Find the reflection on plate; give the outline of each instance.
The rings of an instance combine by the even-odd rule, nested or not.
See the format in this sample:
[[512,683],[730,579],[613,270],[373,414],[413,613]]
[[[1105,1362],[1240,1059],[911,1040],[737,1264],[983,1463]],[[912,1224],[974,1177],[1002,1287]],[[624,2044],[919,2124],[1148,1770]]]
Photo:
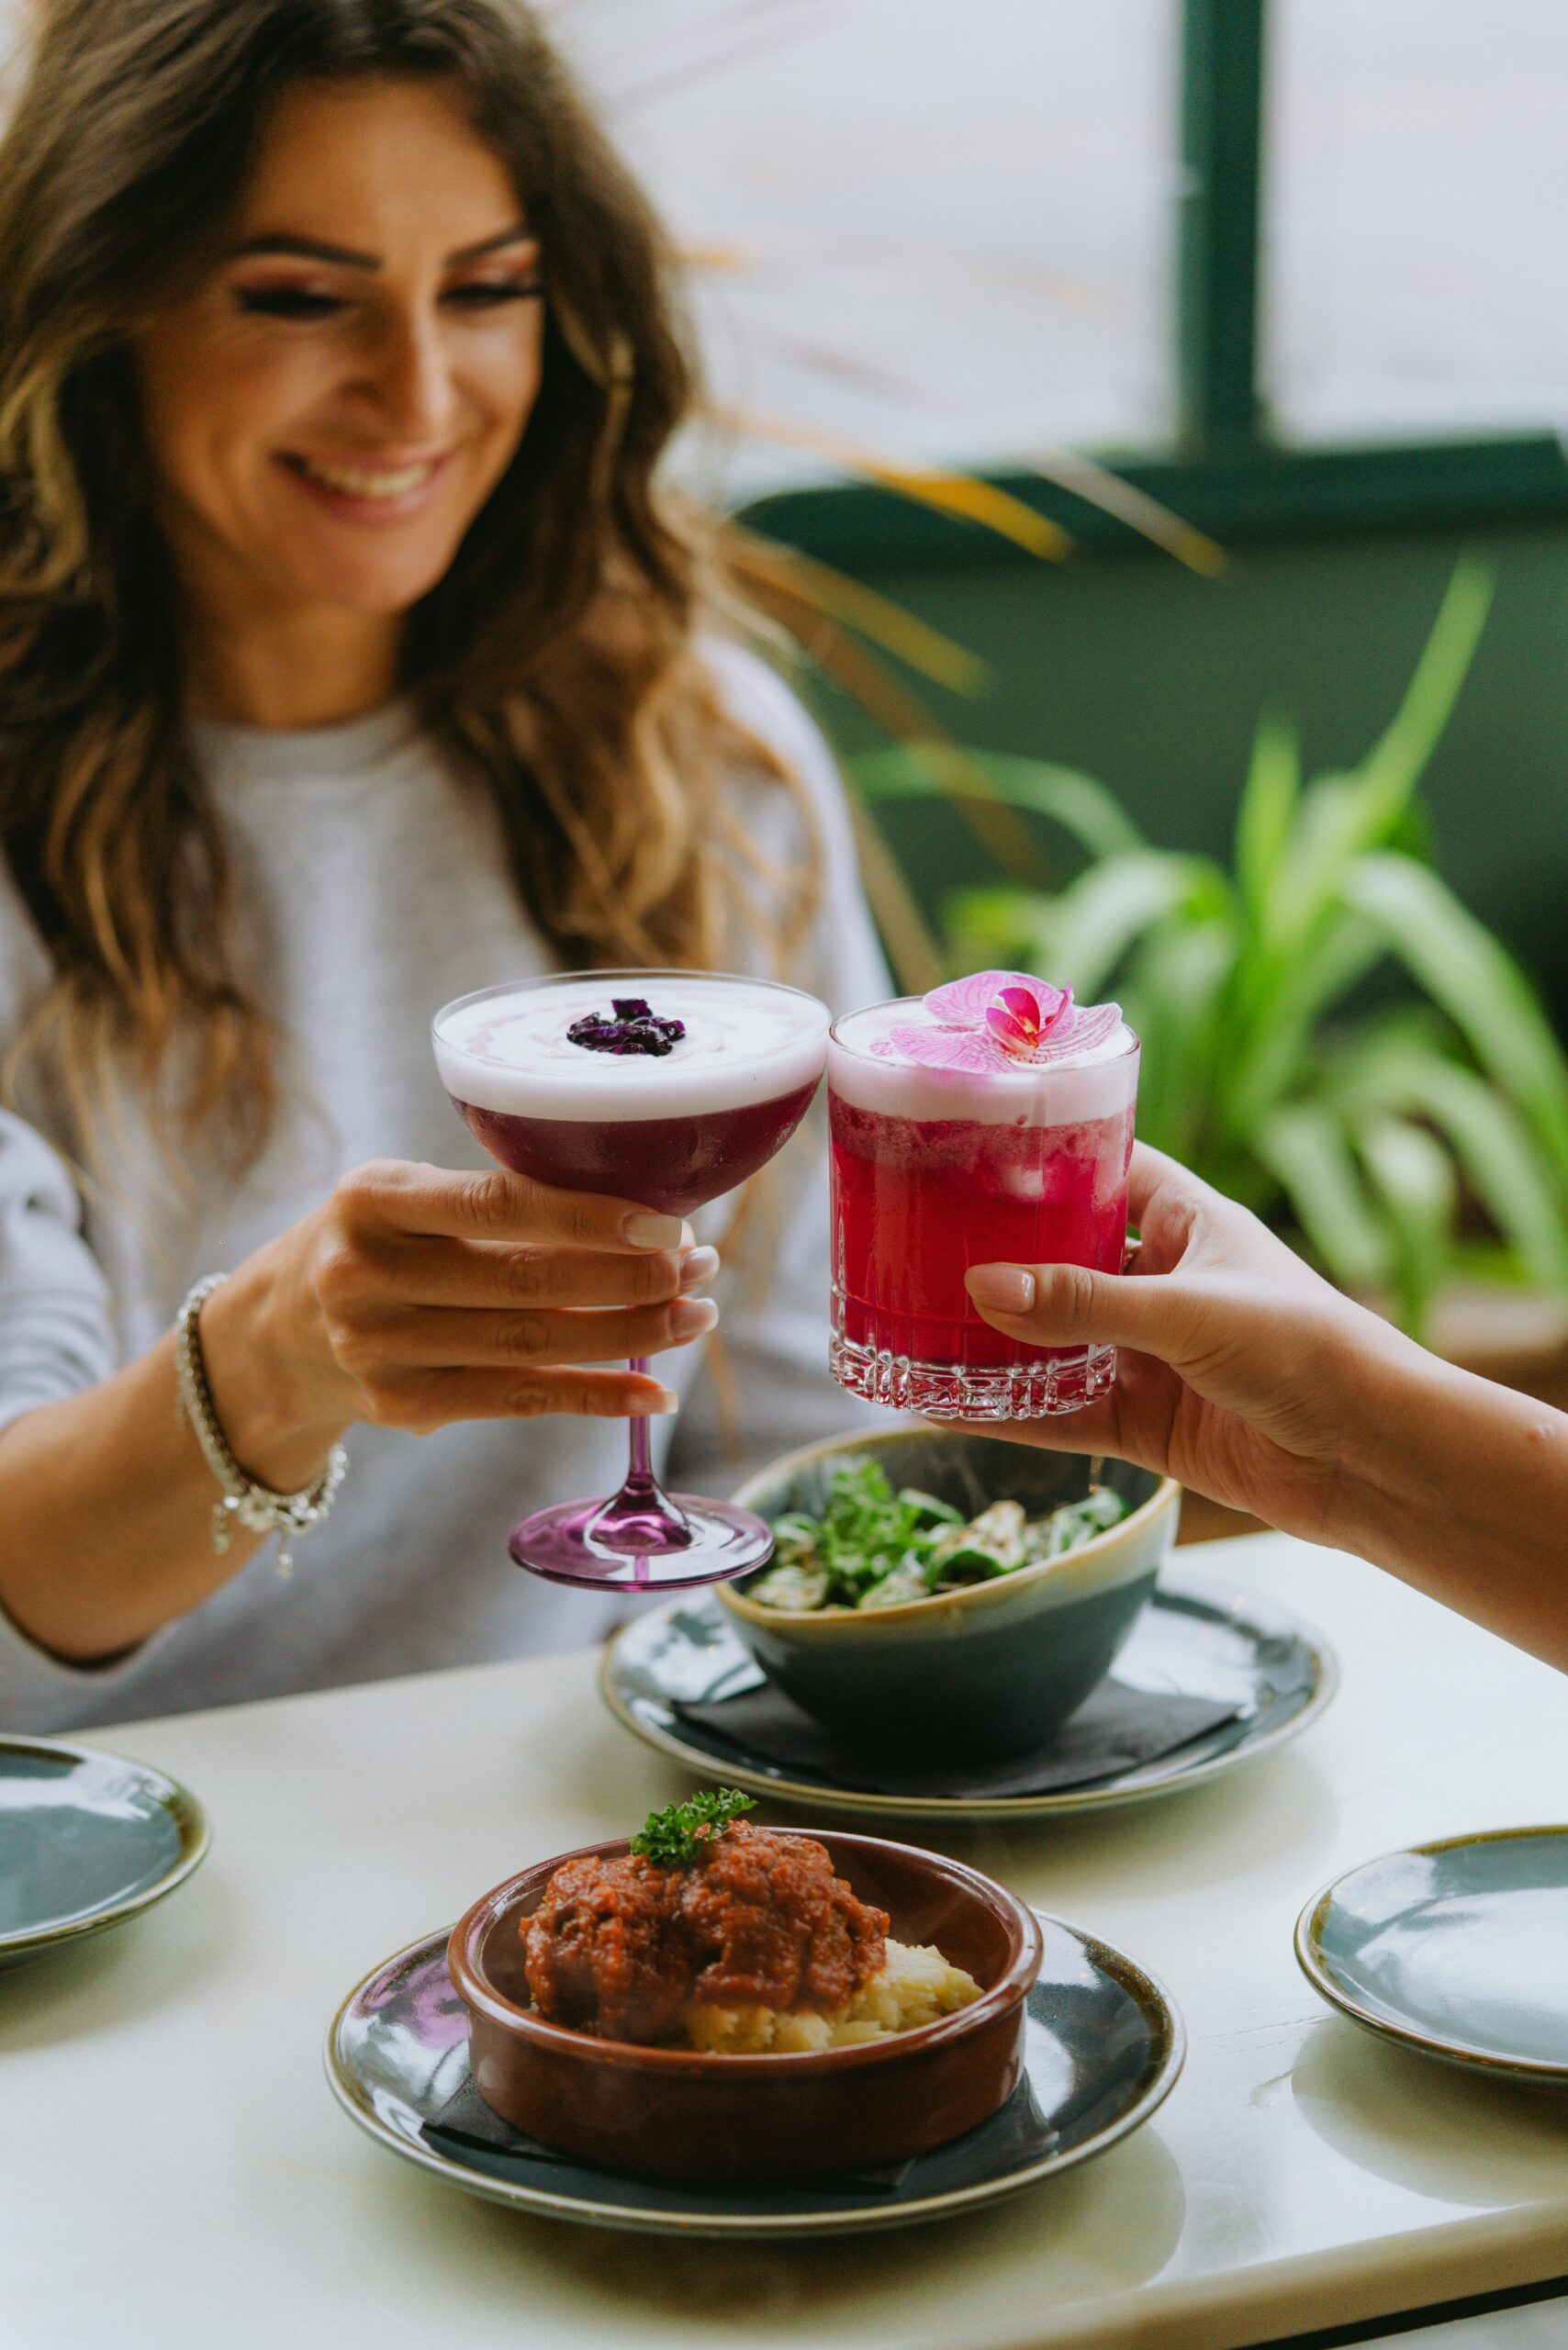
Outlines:
[[1344,1874],[1305,1908],[1296,1927],[1295,1954],[1315,1988],[1352,2020],[1399,2043],[1492,2076],[1545,2086],[1568,2087],[1568,1827],[1540,1827],[1462,1836],[1383,1855]]
[[640,2180],[562,2161],[532,2164],[504,2156],[498,2173],[482,2149],[465,2154],[430,2144],[420,2132],[461,2087],[467,2072],[467,2018],[445,1971],[446,1933],[429,1935],[382,1964],[351,1993],[331,2026],[324,2055],[330,2087],[353,2120],[373,2138],[440,2178],[487,2199],[577,2222],[647,2233],[735,2237],[860,2233],[901,2226],[990,2203],[1098,2154],[1142,2125],[1170,2091],[1184,2058],[1184,2029],[1162,1987],[1123,1954],[1060,1921],[1041,1916],[1047,1951],[1041,1975],[1028,1999],[1025,2060],[1031,2089],[1054,2138],[1047,2149],[977,2182],[963,2179],[962,2141],[917,2158],[895,2188],[767,2187],[736,2190]]
[[913,1796],[867,1793],[800,1774],[678,1716],[674,1705],[714,1702],[760,1681],[759,1670],[712,1598],[673,1600],[624,1626],[607,1650],[600,1674],[600,1692],[609,1708],[633,1733],[703,1777],[825,1808],[868,1814],[1009,1819],[1114,1806],[1190,1787],[1246,1763],[1299,1734],[1328,1703],[1338,1684],[1338,1663],[1325,1640],[1294,1614],[1273,1603],[1169,1567],[1115,1663],[1116,1680],[1133,1686],[1223,1700],[1239,1709],[1234,1718],[1173,1753],[1085,1785],[1020,1796]]
[[171,1892],[197,1866],[207,1849],[209,1832],[201,1808],[183,1786],[154,1770],[111,1754],[54,1740],[0,1734],[0,1967],[18,1964],[46,1950],[119,1924]]

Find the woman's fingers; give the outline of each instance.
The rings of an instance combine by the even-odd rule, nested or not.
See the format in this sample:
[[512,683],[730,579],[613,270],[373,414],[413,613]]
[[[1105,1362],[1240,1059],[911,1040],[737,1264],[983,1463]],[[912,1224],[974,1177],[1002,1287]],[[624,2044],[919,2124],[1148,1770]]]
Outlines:
[[384,1292],[409,1304],[499,1310],[622,1307],[665,1304],[704,1285],[716,1276],[720,1259],[713,1248],[614,1253],[543,1244],[469,1243],[398,1235],[376,1254]]
[[543,1243],[595,1250],[677,1250],[692,1245],[691,1229],[678,1217],[655,1213],[633,1202],[546,1186],[498,1168],[474,1173],[456,1173],[420,1164],[389,1160],[371,1162],[341,1181],[334,1195],[341,1219],[351,1231],[386,1228],[434,1237],[532,1245]]
[[536,1417],[555,1414],[622,1419],[674,1413],[678,1399],[658,1381],[622,1370],[514,1369],[436,1369],[394,1376],[378,1382],[373,1402],[376,1423],[420,1434],[457,1420]]
[[679,1297],[670,1304],[631,1310],[489,1312],[420,1307],[366,1337],[366,1354],[381,1365],[415,1368],[557,1365],[604,1362],[612,1359],[651,1355],[689,1343],[710,1332],[718,1321],[718,1309],[711,1301]]
[[965,1279],[969,1295],[985,1320],[1010,1335],[1037,1345],[1064,1346],[1090,1342],[1131,1347],[1170,1361],[1181,1354],[1189,1327],[1190,1306],[1182,1283],[1170,1276],[1105,1275],[1077,1264],[1025,1266],[987,1265],[971,1268]]

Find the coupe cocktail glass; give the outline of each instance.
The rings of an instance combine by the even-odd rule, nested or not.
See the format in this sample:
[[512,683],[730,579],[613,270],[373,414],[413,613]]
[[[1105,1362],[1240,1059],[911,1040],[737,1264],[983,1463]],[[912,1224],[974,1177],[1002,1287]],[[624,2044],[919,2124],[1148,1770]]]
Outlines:
[[[786,1144],[811,1102],[823,1071],[829,1018],[825,1006],[797,990],[744,977],[645,969],[593,971],[496,987],[454,1001],[436,1016],[431,1032],[442,1082],[472,1133],[504,1167],[554,1187],[612,1195],[681,1218],[750,1178]],[[630,1474],[615,1496],[546,1506],[514,1527],[508,1545],[517,1564],[554,1580],[601,1587],[666,1588],[726,1580],[764,1561],[772,1551],[771,1529],[752,1513],[706,1498],[664,1493],[652,1470],[649,1421],[630,1422]],[[630,998],[649,1002],[655,1014],[683,1024],[684,1035],[662,1058],[588,1048],[568,1039],[570,1027]]]
[[868,1007],[834,1024],[828,1054],[834,1254],[832,1370],[841,1384],[882,1404],[966,1421],[1024,1418],[1076,1410],[1114,1380],[1114,1350],[1107,1346],[1034,1347],[1012,1339],[980,1317],[964,1287],[966,1270],[977,1263],[1074,1263],[1117,1273],[1123,1267],[1139,1043],[1114,1006],[1073,1008],[1070,994],[1024,975],[993,971],[920,998]]

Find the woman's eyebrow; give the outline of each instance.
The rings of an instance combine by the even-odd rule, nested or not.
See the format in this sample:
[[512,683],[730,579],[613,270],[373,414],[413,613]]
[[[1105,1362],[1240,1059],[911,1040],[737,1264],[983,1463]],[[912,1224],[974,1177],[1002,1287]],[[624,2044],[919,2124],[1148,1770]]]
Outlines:
[[535,233],[526,220],[520,220],[497,234],[477,243],[454,252],[447,256],[448,265],[459,264],[480,258],[517,243],[532,243],[538,241]]
[[[230,260],[262,256],[286,257],[322,261],[337,265],[378,272],[384,265],[380,256],[293,234],[267,232],[255,236],[231,248],[227,257]],[[487,239],[450,253],[446,258],[449,267],[478,259],[514,244],[535,241],[532,229],[521,220]]]
[[378,256],[312,239],[283,233],[263,233],[231,248],[227,257],[231,260],[258,256],[281,256],[325,261],[335,264],[375,271],[384,266]]

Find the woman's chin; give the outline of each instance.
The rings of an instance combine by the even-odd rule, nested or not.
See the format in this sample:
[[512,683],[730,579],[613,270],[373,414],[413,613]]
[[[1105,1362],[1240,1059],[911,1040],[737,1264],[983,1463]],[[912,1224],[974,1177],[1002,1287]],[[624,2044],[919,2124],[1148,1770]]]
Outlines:
[[388,548],[371,559],[346,563],[342,560],[302,567],[297,560],[288,567],[293,590],[302,607],[326,607],[368,618],[385,619],[403,616],[434,589],[450,567],[453,551],[443,548],[434,554],[423,550],[398,559]]

